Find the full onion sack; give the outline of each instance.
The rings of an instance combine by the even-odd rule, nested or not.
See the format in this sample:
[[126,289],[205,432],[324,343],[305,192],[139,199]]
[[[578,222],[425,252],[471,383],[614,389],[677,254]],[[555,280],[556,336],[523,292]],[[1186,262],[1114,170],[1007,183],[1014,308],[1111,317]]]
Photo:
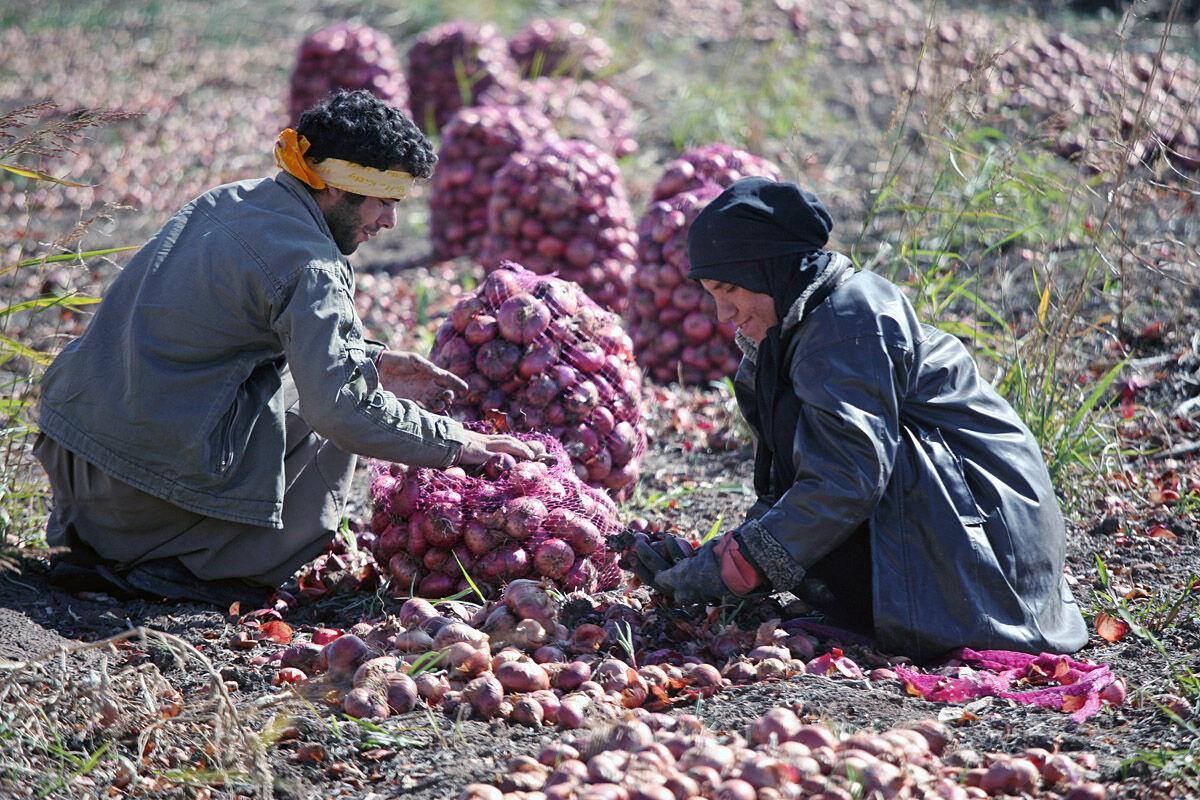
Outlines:
[[380,99],[402,108],[408,105],[408,91],[398,58],[389,37],[382,32],[361,24],[339,22],[321,29],[306,37],[300,45],[296,64],[291,75],[289,95],[289,116],[294,123],[300,115],[338,89],[367,90]]
[[698,189],[685,191],[670,198],[652,203],[639,225],[638,249],[639,259],[628,314],[629,329],[638,363],[649,376],[661,383],[679,381],[686,385],[700,385],[734,375],[740,362],[741,353],[734,341],[735,326],[718,322],[714,299],[695,281],[687,279],[690,266],[687,253],[687,234],[691,224],[704,206],[722,191],[719,185],[708,182]]
[[781,172],[775,164],[761,157],[727,144],[715,143],[688,149],[678,158],[668,164],[662,176],[652,189],[652,200],[661,200],[673,197],[681,192],[699,189],[710,182],[725,188],[740,178],[750,176],[760,176],[776,181],[781,180]]
[[633,154],[639,149],[629,101],[613,87],[600,83],[560,77],[544,77],[522,81],[514,87],[494,86],[479,97],[482,105],[517,106],[539,111],[548,118],[562,138],[588,141],[615,158],[620,158]]
[[516,263],[505,262],[487,276],[475,293],[460,300],[437,332],[430,357],[434,362],[464,379],[470,387],[451,412],[467,422],[503,413],[513,431],[540,431],[563,443],[579,479],[619,500],[629,496],[636,482],[646,441],[642,423],[641,373],[634,360],[631,341],[615,315],[602,309],[575,284],[553,276],[539,276]]
[[622,576],[613,555],[606,548],[607,537],[621,530],[616,504],[604,493],[580,481],[563,446],[547,435],[517,434],[522,440],[536,439],[545,444],[553,462],[517,461],[503,454],[470,473],[459,467],[441,470],[375,462],[372,490],[375,505],[370,528],[376,535],[375,558],[391,577],[393,591],[399,596],[445,597],[474,585],[490,599],[502,585],[523,577],[546,581],[565,591],[592,591],[614,588]]
[[509,53],[506,40],[493,25],[461,21],[449,21],[433,27],[418,36],[408,53],[408,73],[412,119],[425,133],[433,133],[441,129],[460,107],[476,105],[480,94],[494,85],[512,86],[518,81],[516,65]]
[[539,149],[513,153],[495,175],[488,210],[488,232],[478,257],[489,271],[502,261],[516,261],[538,274],[558,273],[562,278],[578,283],[592,300],[604,308],[623,313],[636,259],[636,234],[621,174],[614,159],[590,143],[579,140],[550,141]]
[[465,255],[477,256],[488,228],[488,207],[495,175],[512,153],[539,147],[547,140],[558,138],[547,118],[536,109],[515,105],[486,105],[461,108],[442,129],[442,143],[430,193],[430,235],[434,259],[447,260]]
[[513,35],[508,42],[509,52],[519,67],[522,78],[533,78],[548,76],[567,76],[575,78],[593,78],[608,70],[612,61],[611,47],[601,38],[597,36],[581,21],[562,18],[546,18],[534,20]]

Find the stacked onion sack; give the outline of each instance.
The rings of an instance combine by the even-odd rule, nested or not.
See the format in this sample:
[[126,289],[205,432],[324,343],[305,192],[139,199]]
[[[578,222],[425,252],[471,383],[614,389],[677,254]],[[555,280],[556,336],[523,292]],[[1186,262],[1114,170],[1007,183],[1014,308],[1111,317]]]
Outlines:
[[758,174],[778,181],[781,173],[774,163],[723,143],[692,148],[670,164],[652,190],[653,201],[638,227],[638,258],[628,313],[628,324],[639,364],[654,380],[663,383],[680,380],[684,385],[699,385],[733,375],[742,356],[734,340],[734,325],[717,323],[715,303],[697,282],[688,279],[687,232],[698,213],[725,187],[741,177]]
[[663,175],[652,189],[652,200],[667,199],[685,191],[698,189],[710,182],[715,183],[724,188],[742,177],[759,176],[774,180],[781,180],[780,169],[770,161],[741,149],[726,144],[714,143],[693,148],[686,151],[678,158],[668,164]]
[[461,108],[442,129],[442,145],[430,195],[430,235],[435,259],[446,260],[465,255],[477,255],[488,226],[488,206],[495,174],[507,161],[510,155],[557,138],[548,119],[536,110],[511,106],[488,105]]
[[519,106],[536,109],[546,115],[562,138],[588,141],[618,159],[638,151],[629,101],[619,92],[610,86],[596,82],[562,77],[543,77],[521,82],[514,87],[494,87],[481,95],[481,102],[486,105]]
[[371,528],[376,534],[375,557],[390,575],[395,592],[401,596],[445,597],[470,587],[469,574],[486,597],[494,595],[497,587],[520,578],[538,578],[566,591],[612,588],[620,577],[613,558],[605,549],[606,537],[621,530],[616,505],[604,492],[582,483],[561,444],[547,437],[534,434],[521,436],[543,440],[554,462],[517,462],[509,455],[496,456],[473,475],[460,468],[439,470],[392,464],[378,468],[371,487],[375,503]]
[[342,22],[328,26],[306,37],[300,45],[297,62],[291,75],[289,97],[289,113],[291,120],[296,121],[302,112],[314,106],[337,89],[365,89],[386,102],[404,108],[408,104],[407,88],[394,47],[386,34],[364,25]]
[[637,479],[646,439],[641,423],[640,371],[634,362],[630,340],[615,315],[601,309],[572,283],[553,277],[541,277],[514,263],[505,263],[486,277],[475,294],[460,300],[436,335],[431,358],[436,363],[463,378],[470,385],[465,397],[456,403],[454,414],[468,422],[498,412],[507,414],[512,428],[518,431],[542,431],[564,444],[578,478],[620,501],[631,493]]
[[523,77],[568,76],[579,78],[596,77],[611,65],[612,52],[608,44],[589,30],[582,22],[561,18],[536,19],[511,37],[508,44],[509,50]]
[[427,133],[441,129],[461,107],[476,105],[480,94],[495,85],[510,86],[518,81],[516,66],[508,52],[507,43],[493,25],[454,21],[436,26],[421,34],[408,52],[410,97],[413,121]]
[[677,380],[686,385],[700,385],[732,375],[737,369],[741,354],[734,341],[734,325],[717,322],[715,302],[699,283],[688,279],[687,232],[698,213],[722,191],[722,187],[710,182],[701,187],[652,204],[640,223],[638,245],[639,261],[628,314],[629,329],[639,366],[656,381],[666,383]]
[[1014,41],[1007,25],[967,11],[939,22],[932,28],[933,46],[927,46],[922,5],[911,2],[894,2],[881,7],[869,0],[846,0],[832,6],[812,0],[794,0],[788,11],[792,26],[800,36],[822,44],[834,59],[850,63],[899,65],[900,87],[875,86],[875,93],[892,93],[897,88],[938,96],[948,87],[977,83],[969,95],[982,99],[985,112],[1007,109],[1037,125],[1039,137],[1060,155],[1071,157],[1111,141],[1117,133],[1126,139],[1132,131],[1140,98],[1149,94],[1147,108],[1157,109],[1142,122],[1149,130],[1132,148],[1134,158],[1148,158],[1158,151],[1180,169],[1200,169],[1200,111],[1195,102],[1200,81],[1200,65],[1185,56],[1165,52],[1157,70],[1150,54],[1109,53],[1092,48],[1062,32],[1045,33],[1033,27]]
[[489,270],[502,261],[516,261],[538,274],[556,273],[562,278],[579,284],[591,299],[613,312],[623,313],[637,255],[636,242],[627,196],[615,160],[591,144],[580,140],[550,141],[538,150],[514,153],[494,177],[489,205],[487,234],[479,258]]

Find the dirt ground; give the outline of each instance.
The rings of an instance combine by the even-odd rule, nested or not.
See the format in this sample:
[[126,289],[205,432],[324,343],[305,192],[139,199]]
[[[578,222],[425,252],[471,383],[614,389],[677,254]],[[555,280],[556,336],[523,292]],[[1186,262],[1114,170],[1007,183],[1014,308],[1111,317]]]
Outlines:
[[[230,645],[239,627],[234,617],[203,605],[116,601],[105,596],[70,594],[48,584],[41,564],[28,562],[20,573],[0,576],[0,657],[18,659],[120,634],[137,625],[175,635],[203,649],[253,731],[276,728],[282,718],[293,731],[267,753],[278,797],[452,797],[467,783],[493,780],[510,757],[535,754],[562,731],[470,719],[451,719],[438,712],[416,711],[386,720],[378,736],[320,707],[321,683],[302,693],[307,701],[269,685],[270,671],[254,666],[252,658],[279,648],[266,643],[244,650]],[[1158,706],[1181,668],[1199,670],[1200,630],[1193,608],[1158,637],[1170,662],[1148,641],[1132,635],[1113,645],[1096,637],[1078,657],[1108,664],[1131,688],[1126,706],[1107,709],[1080,725],[1061,712],[986,698],[966,706],[933,703],[908,695],[898,680],[870,681],[808,675],[727,690],[683,708],[717,731],[744,731],[749,722],[772,706],[796,706],[808,717],[844,731],[879,730],[920,718],[938,718],[951,725],[954,749],[1015,753],[1031,747],[1096,756],[1098,776],[1116,797],[1183,797],[1191,790],[1148,765],[1125,763],[1138,752],[1160,748],[1187,749],[1192,736]],[[746,501],[714,487],[748,479],[745,453],[691,453],[682,466],[680,441],[658,443],[649,455],[649,488],[667,492],[687,481],[696,484],[677,508],[653,508],[646,516],[668,526],[706,528],[718,514],[735,515]],[[1200,554],[1190,531],[1171,543],[1143,537],[1108,559],[1108,569],[1153,592],[1172,591],[1200,571]],[[1072,519],[1070,567],[1081,607],[1090,608],[1089,593],[1096,579],[1094,553],[1108,550],[1105,516],[1092,514]],[[298,632],[317,626],[348,627],[361,618],[381,619],[395,600],[370,609],[360,597],[345,597],[294,610],[286,619]],[[212,676],[190,665],[181,666],[162,649],[135,644],[121,653],[124,664],[148,660],[158,666],[166,680],[186,697],[203,696]],[[68,674],[94,668],[99,652],[86,650],[74,657]],[[184,784],[173,784],[145,796],[192,797]],[[237,796],[236,781],[220,792],[212,796]],[[75,786],[67,796],[89,796],[88,787]],[[185,736],[164,729],[164,747],[174,735]]]

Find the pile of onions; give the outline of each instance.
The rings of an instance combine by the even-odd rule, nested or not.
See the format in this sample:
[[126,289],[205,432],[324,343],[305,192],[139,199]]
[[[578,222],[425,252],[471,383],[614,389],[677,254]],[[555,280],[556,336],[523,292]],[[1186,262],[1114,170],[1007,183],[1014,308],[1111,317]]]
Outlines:
[[653,202],[640,223],[638,233],[638,260],[627,318],[634,349],[639,365],[656,381],[666,383],[677,380],[686,385],[700,385],[734,375],[742,354],[734,342],[734,328],[731,323],[718,323],[714,299],[697,282],[686,278],[690,267],[687,251],[687,234],[692,222],[706,204],[722,190],[720,186],[710,183],[695,190],[685,191],[668,199]]
[[436,334],[430,359],[466,380],[470,390],[455,403],[454,415],[467,421],[484,419],[494,412],[507,413],[509,425],[516,431],[540,431],[563,443],[579,479],[619,500],[630,494],[637,480],[646,440],[642,427],[641,374],[634,361],[631,342],[616,316],[598,307],[573,283],[554,277],[536,275],[516,263],[505,262],[487,276],[475,293],[458,301]]
[[861,0],[819,7],[808,1],[793,3],[788,12],[794,30],[826,45],[825,51],[838,60],[851,63],[897,65],[898,86],[878,85],[876,92],[912,91],[937,96],[950,86],[971,86],[970,95],[981,99],[984,112],[1006,109],[1038,130],[1038,136],[1060,155],[1071,157],[1110,143],[1115,136],[1130,137],[1139,105],[1147,94],[1146,107],[1157,110],[1142,120],[1146,132],[1133,143],[1132,158],[1148,158],[1159,152],[1179,169],[1200,170],[1200,110],[1194,101],[1200,92],[1200,64],[1176,53],[1165,53],[1157,70],[1150,54],[1096,50],[1060,31],[1049,33],[967,11],[937,22],[927,47],[923,8],[914,3],[892,3],[883,8]]
[[600,729],[574,732],[544,746],[536,759],[522,756],[511,759],[495,784],[470,784],[461,791],[458,800],[516,800],[535,796],[549,800],[570,800],[581,797],[609,800],[676,800],[696,798],[723,800],[781,800],[801,797],[842,798],[867,797],[879,799],[918,797],[964,800],[975,797],[1020,795],[1090,800],[1106,798],[1105,787],[1090,780],[1096,773],[1096,759],[1088,754],[1068,755],[1031,747],[1017,755],[994,753],[983,756],[971,750],[946,751],[950,731],[934,720],[918,721],[876,733],[867,730],[842,735],[786,707],[774,707],[750,723],[747,734],[713,732],[695,715],[633,714]]
[[625,189],[615,161],[590,143],[576,140],[549,142],[536,151],[514,153],[494,177],[488,215],[488,232],[479,258],[489,270],[504,260],[519,262],[537,274],[557,273],[562,279],[578,283],[593,301],[620,314],[626,306],[636,258],[636,239]]
[[613,54],[607,42],[592,33],[583,22],[562,18],[545,18],[533,20],[509,39],[508,48],[523,77],[568,76],[579,78],[596,77],[609,68]]
[[714,183],[723,188],[743,177],[760,176],[775,180],[781,180],[780,169],[768,160],[727,144],[715,143],[692,148],[686,151],[678,158],[668,164],[661,178],[657,181],[652,190],[652,200],[663,200],[685,191],[701,189],[706,183]]
[[606,547],[607,537],[621,529],[615,504],[605,493],[581,483],[562,445],[546,437],[523,435],[544,441],[555,463],[515,462],[510,455],[495,456],[473,476],[460,468],[438,470],[391,465],[378,467],[371,487],[375,503],[370,529],[375,535],[374,558],[390,575],[393,592],[398,596],[445,597],[463,589],[492,597],[500,586],[520,578],[535,577],[563,591],[608,589],[619,581],[620,573]]
[[481,95],[481,103],[520,106],[537,109],[549,118],[562,138],[588,141],[617,159],[635,153],[639,149],[632,120],[630,103],[620,92],[606,84],[564,77],[544,77],[523,81],[514,87],[494,87]]
[[394,47],[386,34],[365,25],[340,22],[321,29],[306,37],[300,45],[296,64],[291,75],[288,104],[290,119],[295,123],[302,112],[314,106],[337,89],[364,89],[390,104],[403,108],[408,104],[407,88]]
[[430,196],[430,233],[434,259],[445,260],[465,255],[476,256],[488,226],[488,204],[494,175],[507,161],[510,155],[539,145],[551,137],[556,138],[549,120],[535,109],[501,105],[463,107],[445,124]]
[[494,85],[513,85],[517,80],[516,66],[508,52],[507,42],[493,25],[452,20],[433,27],[419,35],[408,52],[408,78],[410,89],[410,104],[414,122],[428,133],[442,128],[460,107],[476,105],[480,94]]

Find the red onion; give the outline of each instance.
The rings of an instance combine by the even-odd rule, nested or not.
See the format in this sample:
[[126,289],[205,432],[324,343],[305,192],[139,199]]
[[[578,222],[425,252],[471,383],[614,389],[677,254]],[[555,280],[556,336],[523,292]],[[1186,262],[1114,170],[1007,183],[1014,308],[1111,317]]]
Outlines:
[[364,89],[392,105],[402,108],[407,106],[407,86],[391,41],[383,32],[357,23],[339,22],[308,35],[301,43],[296,64],[291,75],[288,107],[291,120],[296,123],[303,111],[311,108],[338,89]]
[[[410,102],[414,121],[427,132],[442,128],[460,107],[474,105],[477,96],[494,84],[510,85],[516,82],[516,68],[508,52],[505,40],[492,25],[453,21],[438,25],[423,32],[410,48],[408,56],[408,77],[410,85]],[[462,85],[470,87],[469,96],[464,103]]]

